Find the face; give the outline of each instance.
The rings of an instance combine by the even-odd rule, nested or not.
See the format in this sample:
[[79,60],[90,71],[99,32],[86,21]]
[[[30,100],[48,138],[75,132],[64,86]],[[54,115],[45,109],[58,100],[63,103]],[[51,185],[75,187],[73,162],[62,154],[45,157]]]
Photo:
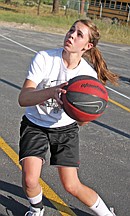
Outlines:
[[87,50],[91,49],[93,46],[93,44],[89,42],[89,28],[87,26],[80,22],[77,22],[77,23],[73,25],[67,33],[64,40],[64,49],[69,52],[74,53],[82,53],[82,54]]

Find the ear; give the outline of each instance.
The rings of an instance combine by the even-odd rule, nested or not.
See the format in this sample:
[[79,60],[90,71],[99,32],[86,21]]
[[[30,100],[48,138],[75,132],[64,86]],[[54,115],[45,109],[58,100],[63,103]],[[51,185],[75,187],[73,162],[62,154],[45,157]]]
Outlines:
[[90,50],[93,46],[93,44],[91,43],[87,43],[85,48],[86,50]]

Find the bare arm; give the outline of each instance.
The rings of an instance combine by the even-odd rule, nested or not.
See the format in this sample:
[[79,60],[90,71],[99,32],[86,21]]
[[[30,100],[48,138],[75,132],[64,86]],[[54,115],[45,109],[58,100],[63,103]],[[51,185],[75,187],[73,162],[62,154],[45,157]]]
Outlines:
[[26,79],[20,92],[18,101],[20,105],[21,106],[23,107],[36,105],[42,103],[44,101],[48,100],[50,98],[55,98],[59,106],[63,104],[59,97],[59,94],[62,93],[66,93],[66,90],[62,89],[64,86],[68,84],[67,82],[57,86],[44,89],[40,90],[38,90],[36,89],[36,85],[33,81]]

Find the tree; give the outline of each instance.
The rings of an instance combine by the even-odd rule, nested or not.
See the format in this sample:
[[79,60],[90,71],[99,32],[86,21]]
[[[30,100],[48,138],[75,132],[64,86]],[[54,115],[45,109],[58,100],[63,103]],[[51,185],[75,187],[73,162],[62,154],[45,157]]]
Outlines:
[[56,14],[57,13],[59,12],[59,0],[53,0],[53,4],[52,13]]
[[83,14],[84,14],[85,1],[86,0],[82,0],[81,3],[80,13]]
[[41,14],[40,13],[40,8],[41,0],[39,0],[37,1],[38,5],[37,10],[37,15]]
[[11,0],[5,0],[5,4],[11,4]]

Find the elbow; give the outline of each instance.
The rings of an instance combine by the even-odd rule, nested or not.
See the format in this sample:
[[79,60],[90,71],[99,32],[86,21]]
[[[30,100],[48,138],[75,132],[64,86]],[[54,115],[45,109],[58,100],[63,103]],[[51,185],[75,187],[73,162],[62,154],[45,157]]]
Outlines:
[[20,100],[18,100],[18,102],[20,106],[21,107],[25,107],[24,103]]
[[25,105],[24,101],[21,96],[22,95],[19,95],[18,102],[21,107],[25,107]]

